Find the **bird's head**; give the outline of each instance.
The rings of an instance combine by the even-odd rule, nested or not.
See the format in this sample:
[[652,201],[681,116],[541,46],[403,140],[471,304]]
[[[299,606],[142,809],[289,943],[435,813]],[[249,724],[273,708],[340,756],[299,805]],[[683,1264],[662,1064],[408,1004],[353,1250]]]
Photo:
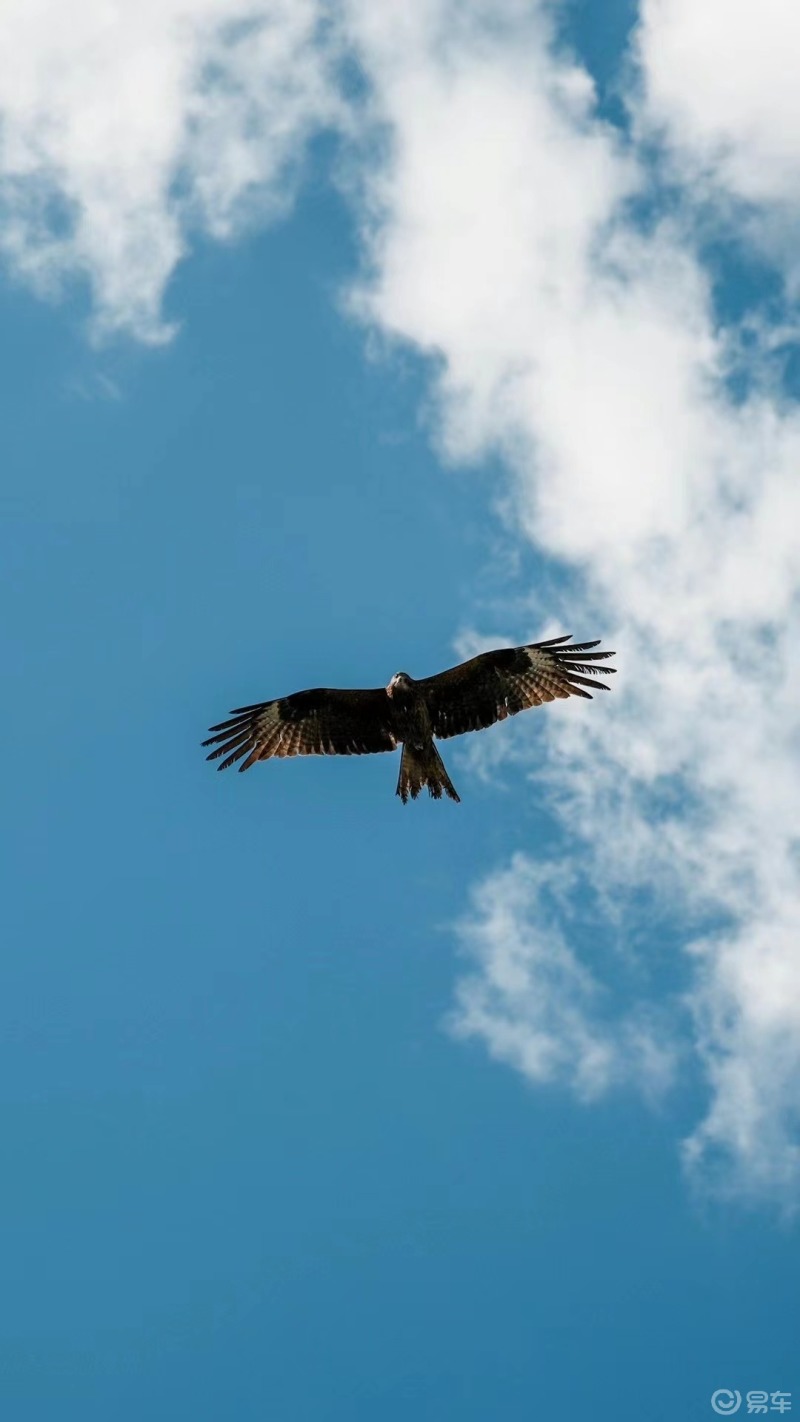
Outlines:
[[403,693],[411,690],[414,684],[411,678],[405,672],[397,672],[391,679],[386,689],[389,696],[391,697],[397,692]]

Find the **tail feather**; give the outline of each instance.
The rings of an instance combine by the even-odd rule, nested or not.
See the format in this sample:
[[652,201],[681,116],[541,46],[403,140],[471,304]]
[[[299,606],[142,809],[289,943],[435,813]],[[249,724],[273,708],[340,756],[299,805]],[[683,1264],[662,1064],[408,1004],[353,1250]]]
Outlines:
[[401,758],[400,769],[396,793],[405,804],[410,797],[415,800],[426,784],[429,792],[434,799],[441,799],[442,792],[458,803],[460,799],[435,746],[432,741],[420,748],[404,744]]

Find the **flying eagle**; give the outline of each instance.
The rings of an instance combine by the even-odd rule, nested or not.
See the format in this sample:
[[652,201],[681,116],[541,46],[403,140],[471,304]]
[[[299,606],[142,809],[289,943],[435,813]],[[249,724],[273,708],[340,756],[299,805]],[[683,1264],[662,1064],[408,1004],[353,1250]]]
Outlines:
[[418,796],[424,785],[435,800],[444,792],[454,801],[460,800],[433,741],[481,729],[533,706],[574,695],[592,699],[588,688],[609,689],[596,675],[614,672],[615,668],[595,665],[615,653],[595,650],[600,641],[575,644],[566,635],[537,643],[487,652],[439,674],[417,681],[402,671],[395,674],[385,688],[359,690],[319,688],[236,709],[229,719],[210,728],[213,733],[202,746],[215,746],[206,759],[224,758],[218,768],[222,771],[241,759],[240,772],[268,758],[318,754],[364,754],[393,751],[400,743],[403,747],[396,793],[404,803]]

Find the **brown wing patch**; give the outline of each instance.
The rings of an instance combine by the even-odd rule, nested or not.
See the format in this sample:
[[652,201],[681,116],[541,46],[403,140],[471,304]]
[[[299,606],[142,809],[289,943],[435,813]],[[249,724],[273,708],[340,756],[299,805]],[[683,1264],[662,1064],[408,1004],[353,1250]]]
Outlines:
[[613,656],[614,652],[593,650],[600,642],[571,643],[569,637],[561,637],[521,647],[501,649],[483,654],[420,683],[429,708],[434,737],[445,738],[484,728],[523,710],[572,695],[591,698],[590,688],[608,689],[605,683],[596,679],[599,673],[613,673],[615,668],[597,666],[598,662]]
[[295,694],[288,697],[240,708],[232,713],[231,718],[210,728],[213,734],[201,744],[218,747],[208,754],[208,761],[224,757],[217,769],[223,770],[241,759],[240,771],[248,770],[257,761],[277,757],[320,754],[365,754],[392,751],[397,743],[391,729],[391,708],[385,690],[344,690],[320,688]]

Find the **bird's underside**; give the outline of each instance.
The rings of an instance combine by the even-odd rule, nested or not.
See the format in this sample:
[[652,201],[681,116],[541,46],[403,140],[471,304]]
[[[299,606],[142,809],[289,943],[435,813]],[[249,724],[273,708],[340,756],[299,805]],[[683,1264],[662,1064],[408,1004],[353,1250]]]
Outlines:
[[207,760],[222,759],[218,769],[223,770],[240,760],[239,771],[247,770],[258,761],[279,757],[320,754],[371,754],[403,747],[397,791],[403,802],[416,798],[426,785],[431,797],[459,799],[433,741],[485,728],[523,710],[572,695],[591,699],[591,689],[609,689],[598,677],[616,669],[597,665],[615,653],[594,650],[600,642],[572,643],[566,635],[538,643],[484,653],[435,676],[418,681],[398,672],[385,688],[354,690],[319,688],[233,710],[230,719],[210,728],[212,734],[202,745],[214,747]]

